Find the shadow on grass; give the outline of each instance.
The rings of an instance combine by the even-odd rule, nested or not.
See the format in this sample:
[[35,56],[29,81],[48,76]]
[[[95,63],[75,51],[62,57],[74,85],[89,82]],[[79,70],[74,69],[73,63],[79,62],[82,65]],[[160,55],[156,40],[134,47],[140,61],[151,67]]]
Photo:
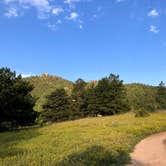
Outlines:
[[124,166],[129,163],[130,159],[129,154],[126,152],[122,150],[117,151],[115,154],[111,154],[113,153],[107,150],[101,146],[96,145],[86,149],[85,151],[77,153],[75,153],[69,156],[65,159],[60,162],[55,164],[55,166]]
[[0,158],[13,157],[11,156],[21,155],[28,152],[26,150],[22,148],[18,148],[17,145],[23,141],[27,141],[31,139],[40,135],[42,134],[40,133],[39,133],[37,129],[32,129],[34,130],[29,129],[25,129],[23,130],[19,130],[8,132],[0,133]]

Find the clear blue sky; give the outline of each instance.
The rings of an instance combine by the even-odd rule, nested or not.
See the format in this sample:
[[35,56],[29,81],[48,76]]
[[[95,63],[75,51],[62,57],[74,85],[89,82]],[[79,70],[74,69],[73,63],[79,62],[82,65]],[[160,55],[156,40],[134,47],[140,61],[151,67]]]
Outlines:
[[20,73],[27,75],[31,74],[35,75],[43,73],[58,75],[70,80],[75,80],[80,77],[86,80],[94,80],[106,76],[110,73],[117,73],[126,82],[139,82],[156,85],[161,80],[166,81],[166,1],[162,0],[0,0],[0,66],[7,66]]

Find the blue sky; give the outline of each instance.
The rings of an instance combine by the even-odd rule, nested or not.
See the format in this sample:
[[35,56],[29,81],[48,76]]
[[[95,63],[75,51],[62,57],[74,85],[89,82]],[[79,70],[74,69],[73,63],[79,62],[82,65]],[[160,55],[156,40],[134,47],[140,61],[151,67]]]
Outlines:
[[48,72],[46,73],[57,75],[73,81],[80,77],[86,80],[95,80],[108,75],[110,73],[117,73],[126,83],[133,82],[140,82],[148,84],[157,85],[161,79],[166,82],[166,1],[162,0],[0,0],[0,65],[9,67],[14,70],[25,75],[35,75]]

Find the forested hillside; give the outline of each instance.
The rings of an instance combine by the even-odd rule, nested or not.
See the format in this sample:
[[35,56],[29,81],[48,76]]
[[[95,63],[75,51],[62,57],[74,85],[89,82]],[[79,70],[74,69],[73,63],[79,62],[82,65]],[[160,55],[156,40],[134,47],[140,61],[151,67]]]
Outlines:
[[37,100],[35,108],[36,111],[41,111],[42,105],[45,101],[45,97],[50,94],[50,93],[56,89],[63,88],[69,93],[70,93],[72,88],[73,84],[72,82],[57,76],[52,76],[47,74],[43,74],[40,76],[35,76],[26,78],[24,79],[31,83],[34,87],[33,91],[32,92],[33,97],[37,98]]
[[137,83],[134,83],[130,84],[126,84],[125,86],[127,90],[127,96],[129,103],[130,106],[132,110],[136,110],[140,108],[142,108],[153,111],[154,110],[158,108],[158,105],[156,99],[157,91],[157,87],[143,84]]
[[[36,111],[41,111],[42,107],[42,106],[45,102],[45,100],[46,96],[50,94],[56,89],[64,88],[69,94],[71,93],[72,89],[74,83],[70,81],[57,76],[52,76],[47,74],[43,74],[40,76],[36,76],[25,78],[25,80],[29,81],[34,87],[32,94],[37,100],[35,108]],[[157,108],[158,107],[156,99],[157,87],[143,84],[139,83],[132,83],[130,84],[125,84],[125,87],[127,91],[127,96],[129,103],[129,104],[133,110],[141,108],[140,107],[140,106],[149,110],[153,110]],[[97,85],[97,81],[91,81],[87,83],[86,88],[89,88],[94,87]]]

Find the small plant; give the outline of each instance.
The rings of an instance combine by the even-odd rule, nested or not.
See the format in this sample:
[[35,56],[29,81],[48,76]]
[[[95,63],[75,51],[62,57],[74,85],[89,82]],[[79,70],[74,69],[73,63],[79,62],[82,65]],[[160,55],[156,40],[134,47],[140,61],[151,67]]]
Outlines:
[[147,110],[143,109],[140,109],[135,112],[135,117],[146,117],[150,116],[150,114]]

